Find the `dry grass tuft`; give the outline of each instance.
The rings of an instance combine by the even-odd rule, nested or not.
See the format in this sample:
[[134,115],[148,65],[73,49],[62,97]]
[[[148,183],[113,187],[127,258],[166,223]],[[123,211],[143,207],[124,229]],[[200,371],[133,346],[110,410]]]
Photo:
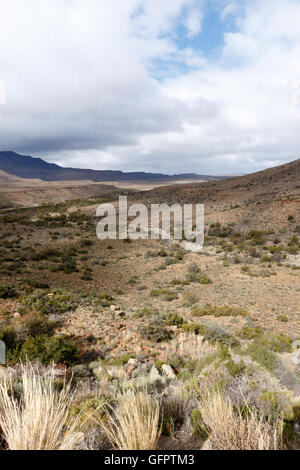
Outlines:
[[210,436],[209,440],[211,448],[215,450],[277,450],[282,449],[282,424],[280,420],[272,422],[268,421],[262,417],[259,417],[248,408],[246,406],[246,412],[242,415],[240,411],[236,411],[230,401],[226,401],[220,392],[212,394],[207,394],[199,403],[199,410],[203,423],[207,430]]
[[30,364],[21,368],[21,376],[23,391],[20,401],[14,397],[13,388],[13,383],[10,377],[6,378],[2,378],[0,385],[0,425],[2,433],[7,445],[10,450],[66,450],[75,449],[82,437],[81,433],[75,432],[75,423],[71,426],[65,427],[66,418],[72,401],[72,395],[69,385],[65,384],[60,392],[55,391],[54,376],[52,374],[41,376]]
[[159,417],[160,405],[158,401],[152,398],[146,393],[133,390],[120,394],[118,403],[106,427],[106,431],[109,438],[114,447],[121,450],[151,450],[155,449],[160,434],[159,425]]
[[184,357],[188,357],[194,359],[199,359],[205,356],[210,354],[216,350],[216,348],[205,341],[203,336],[198,335],[191,333],[182,333],[173,340],[173,347],[180,356]]

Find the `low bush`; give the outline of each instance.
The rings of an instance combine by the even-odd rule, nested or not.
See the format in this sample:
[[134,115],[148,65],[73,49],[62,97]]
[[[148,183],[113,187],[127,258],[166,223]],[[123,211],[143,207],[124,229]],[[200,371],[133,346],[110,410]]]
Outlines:
[[165,320],[161,319],[155,319],[149,323],[139,326],[138,329],[139,332],[142,337],[143,338],[153,342],[158,343],[170,340],[172,336],[170,332],[166,329],[166,324]]
[[198,302],[198,300],[199,300],[197,295],[189,292],[188,292],[183,295],[183,300],[182,305],[185,307],[190,307]]
[[0,285],[0,298],[5,299],[12,298],[16,296],[16,292],[15,288],[9,285]]
[[268,370],[272,371],[277,368],[279,362],[276,356],[269,348],[261,344],[253,343],[248,346],[249,347],[245,350],[245,354],[250,356],[252,360],[256,362]]
[[153,297],[161,297],[162,299],[163,300],[168,301],[172,301],[178,298],[177,294],[171,290],[166,288],[161,288],[163,289],[155,289],[150,292],[150,296]]
[[169,313],[166,318],[167,324],[170,326],[176,326],[181,327],[184,322],[183,318],[178,315],[179,314],[173,313]]
[[206,306],[201,306],[197,305],[192,308],[191,313],[192,315],[201,317],[204,316],[208,316],[208,315],[217,317],[228,316],[242,316],[244,317],[248,315],[247,311],[244,309],[239,307],[223,306],[216,306],[209,304],[204,305]]
[[36,290],[29,295],[25,295],[19,298],[20,306],[20,313],[27,313],[34,310],[46,315],[64,313],[76,309],[80,303],[79,298],[75,294],[62,290],[56,289],[58,290]]
[[79,359],[78,353],[76,348],[70,340],[66,336],[55,337],[47,335],[39,335],[35,337],[27,336],[24,342],[21,346],[19,344],[14,350],[8,349],[7,354],[7,359],[10,364],[15,364],[21,360],[22,362],[39,360],[41,364],[46,365],[51,363],[73,365],[77,363]]

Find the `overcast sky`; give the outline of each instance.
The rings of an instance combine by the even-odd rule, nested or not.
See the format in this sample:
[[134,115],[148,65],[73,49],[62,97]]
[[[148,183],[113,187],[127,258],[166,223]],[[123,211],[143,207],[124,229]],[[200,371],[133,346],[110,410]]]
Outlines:
[[60,165],[99,169],[143,170],[169,173],[188,172],[212,174],[227,174],[251,172],[300,158],[300,0],[28,0],[0,0],[0,98],[6,87],[6,104],[0,104],[0,150],[9,150],[40,157]]

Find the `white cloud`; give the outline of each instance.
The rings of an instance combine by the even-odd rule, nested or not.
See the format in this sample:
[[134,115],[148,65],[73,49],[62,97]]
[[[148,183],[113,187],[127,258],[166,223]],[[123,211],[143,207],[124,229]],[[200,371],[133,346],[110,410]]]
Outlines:
[[230,2],[226,4],[221,12],[220,16],[223,21],[226,21],[229,17],[238,15],[241,11],[242,5],[236,2]]
[[2,105],[6,103],[6,88],[5,83],[0,81],[0,105]]
[[[219,13],[225,22],[230,15],[238,29],[224,34],[224,45],[219,59],[213,62],[207,59],[201,51],[179,46],[178,25],[183,24],[191,38],[200,33],[205,9],[199,0],[61,0],[0,0],[0,79],[7,84],[7,104],[0,107],[0,139],[2,148],[46,157],[60,164],[95,168],[176,172],[235,172],[256,170],[299,157],[300,139],[300,112],[298,83],[300,79],[300,0],[269,0],[240,3],[222,1]],[[159,68],[161,62],[172,64],[161,81],[152,78],[154,64]]]
[[200,32],[202,28],[203,14],[202,9],[196,8],[194,8],[189,11],[188,16],[186,22],[186,27],[188,30],[188,36],[191,38],[198,35]]

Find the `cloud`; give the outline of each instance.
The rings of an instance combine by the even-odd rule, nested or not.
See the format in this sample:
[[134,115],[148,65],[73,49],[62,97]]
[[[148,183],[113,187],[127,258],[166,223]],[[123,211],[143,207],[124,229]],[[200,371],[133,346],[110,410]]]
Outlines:
[[6,104],[6,88],[5,83],[4,83],[0,81],[0,105]]
[[66,166],[173,172],[227,173],[253,171],[299,157],[300,139],[299,132],[300,112],[298,83],[300,79],[300,32],[298,24],[300,5],[298,0],[270,0],[247,2],[217,1],[218,14],[224,22],[223,45],[219,45],[220,55],[213,60],[205,55],[196,39],[199,34],[205,43],[204,26],[211,3],[192,0],[47,0],[41,2],[37,0],[0,0],[0,80],[6,84],[7,104],[0,107],[0,139],[2,148],[40,156]]
[[195,9],[190,10],[186,21],[186,27],[188,31],[188,35],[191,39],[192,38],[198,35],[200,32],[202,28],[203,14],[202,9],[197,8],[193,8]]

